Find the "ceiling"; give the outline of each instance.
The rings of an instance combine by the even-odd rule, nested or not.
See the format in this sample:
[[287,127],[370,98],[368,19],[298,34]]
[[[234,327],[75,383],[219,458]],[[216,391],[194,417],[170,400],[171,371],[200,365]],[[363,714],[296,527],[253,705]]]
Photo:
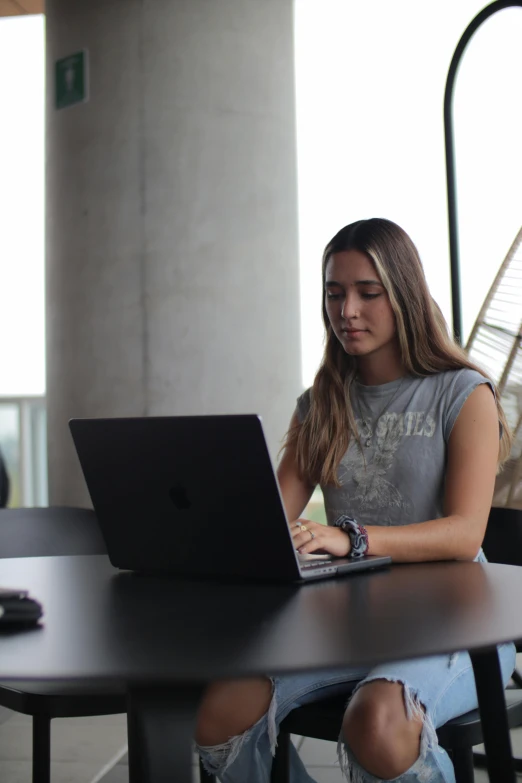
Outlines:
[[0,17],[13,16],[31,14],[44,14],[44,0],[0,0]]

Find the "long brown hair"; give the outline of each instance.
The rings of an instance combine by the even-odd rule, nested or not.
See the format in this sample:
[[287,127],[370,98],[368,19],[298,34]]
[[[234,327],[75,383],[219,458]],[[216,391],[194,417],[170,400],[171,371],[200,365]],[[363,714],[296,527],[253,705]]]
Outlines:
[[[326,334],[324,355],[312,387],[309,411],[301,424],[289,429],[284,445],[295,448],[299,474],[311,484],[330,484],[338,486],[337,468],[348,447],[351,433],[358,440],[354,414],[350,400],[350,389],[356,373],[356,359],[345,352],[334,333],[327,314],[325,300],[325,277],[326,267],[332,255],[350,250],[356,250],[365,254],[373,264],[387,292],[395,317],[402,364],[408,374],[423,377],[445,371],[465,368],[474,369],[490,380],[484,370],[470,362],[464,351],[450,337],[446,323],[438,306],[430,295],[417,249],[405,231],[393,222],[378,217],[355,222],[343,228],[330,240],[324,251],[322,263],[322,313]],[[499,420],[502,426],[499,454],[499,465],[508,458],[511,446],[511,435],[497,394],[496,397]]]

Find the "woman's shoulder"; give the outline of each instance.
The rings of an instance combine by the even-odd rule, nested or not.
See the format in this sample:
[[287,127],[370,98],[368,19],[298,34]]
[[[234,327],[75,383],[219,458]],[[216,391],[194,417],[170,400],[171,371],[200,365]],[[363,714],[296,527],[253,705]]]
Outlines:
[[464,404],[470,395],[479,385],[486,384],[490,387],[493,394],[495,394],[495,389],[492,381],[483,374],[477,370],[469,368],[462,368],[441,373],[439,379],[441,396],[444,401],[444,407],[443,424],[445,439],[449,438],[455,422]]
[[455,394],[459,394],[468,390],[470,392],[478,385],[485,383],[489,385],[494,390],[492,382],[485,375],[474,369],[464,367],[440,372],[427,376],[418,379],[418,384],[426,387],[431,387],[435,388],[441,392],[447,392],[449,397]]
[[476,369],[465,367],[455,370],[447,371],[446,375],[454,380],[454,382],[462,386],[463,386],[475,383],[486,383],[491,384],[490,379],[483,373]]
[[298,418],[299,422],[302,422],[308,413],[311,403],[311,398],[312,388],[310,387],[303,392],[297,399],[296,413]]
[[495,389],[491,380],[484,374],[474,369],[465,367],[456,370],[452,370],[441,373],[442,379],[442,385],[448,390],[448,398],[457,398],[462,395],[468,396],[478,385],[485,384],[489,385],[493,393],[495,393]]

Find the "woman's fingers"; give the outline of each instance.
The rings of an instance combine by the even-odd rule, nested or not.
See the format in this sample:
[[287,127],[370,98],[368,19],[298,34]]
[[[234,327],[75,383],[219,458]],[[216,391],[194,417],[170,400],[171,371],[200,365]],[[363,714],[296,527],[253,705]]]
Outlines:
[[303,546],[310,544],[314,547],[305,551],[311,552],[318,548],[317,541],[320,535],[320,531],[324,526],[309,520],[302,519],[298,519],[290,526],[294,544],[297,550],[301,551]]
[[[294,543],[297,549],[300,549],[304,546],[310,544],[310,545],[314,544],[316,546],[317,537],[309,528],[307,530],[301,533],[294,539]],[[314,551],[311,549],[307,551]]]
[[301,518],[291,524],[291,533],[294,540],[299,539],[303,541],[307,539],[312,540],[311,534],[316,535],[315,530],[318,524]]
[[344,532],[337,528],[331,526],[327,526],[308,520],[300,519],[291,525],[291,531],[295,548],[302,554],[310,554],[318,551],[325,552],[338,557],[344,557],[348,555],[350,550],[350,539]]

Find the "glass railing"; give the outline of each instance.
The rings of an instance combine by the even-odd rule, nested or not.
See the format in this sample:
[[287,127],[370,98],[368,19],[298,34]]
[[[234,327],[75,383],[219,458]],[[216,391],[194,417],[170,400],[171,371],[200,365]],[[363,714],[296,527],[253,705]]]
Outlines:
[[3,456],[10,479],[10,495],[8,505],[14,507],[46,506],[48,502],[46,423],[46,398],[41,396],[27,397],[0,397],[0,450]]

